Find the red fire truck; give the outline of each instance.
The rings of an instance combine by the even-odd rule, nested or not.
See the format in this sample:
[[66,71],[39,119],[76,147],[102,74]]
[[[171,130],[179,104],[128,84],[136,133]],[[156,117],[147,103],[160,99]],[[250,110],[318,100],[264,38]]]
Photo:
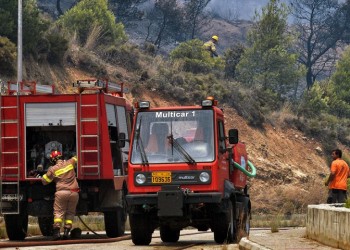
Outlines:
[[[248,161],[245,145],[238,142],[238,131],[234,129],[229,130],[227,138],[225,131],[223,110],[217,107],[217,101],[210,98],[202,101],[201,106],[193,106],[150,108],[150,102],[138,102],[136,109],[133,132],[131,137],[128,170],[128,194],[126,198],[128,205],[132,239],[134,245],[148,245],[151,241],[152,234],[155,228],[160,228],[160,235],[163,242],[178,242],[181,229],[190,226],[196,228],[200,231],[212,230],[216,243],[235,242],[240,234],[249,234],[251,204],[247,187],[247,176],[254,177],[257,169]],[[234,146],[229,147],[228,142]]]
[[115,237],[124,234],[125,223],[127,216],[125,203],[126,185],[126,171],[129,145],[118,147],[118,136],[120,132],[128,138],[132,121],[132,108],[123,96],[123,84],[114,84],[104,80],[89,79],[77,81],[74,85],[79,92],[75,94],[55,94],[52,86],[35,84],[35,82],[21,82],[17,84],[9,82],[7,86],[6,95],[0,95],[0,120],[1,124],[0,131],[1,212],[4,216],[8,236],[10,240],[23,240],[26,236],[28,224],[28,215],[37,216],[42,234],[46,236],[52,235],[53,213],[53,205],[55,189],[54,183],[44,187],[39,179],[35,177],[44,173],[50,166],[48,157],[52,150],[58,150],[62,152],[65,159],[78,155],[77,174],[78,180],[81,191],[77,208],[77,215],[87,214],[91,212],[104,212],[105,229],[108,237]]

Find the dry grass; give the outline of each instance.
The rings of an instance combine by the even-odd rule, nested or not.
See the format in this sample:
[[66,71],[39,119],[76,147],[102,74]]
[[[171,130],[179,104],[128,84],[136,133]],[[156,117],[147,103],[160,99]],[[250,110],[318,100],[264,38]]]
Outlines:
[[306,224],[306,214],[296,214],[290,215],[274,214],[262,215],[257,214],[252,216],[251,225],[251,227],[266,228],[271,228],[271,231],[276,230],[278,230],[278,228],[285,227],[304,227]]
[[293,104],[285,102],[287,103],[284,103],[281,109],[274,111],[270,114],[268,114],[267,120],[274,126],[285,127],[289,127],[288,122],[292,120],[297,119],[297,116],[293,113],[292,109],[292,105]]
[[301,188],[300,185],[290,184],[282,184],[268,187],[264,187],[263,191],[256,193],[252,198],[252,210],[259,213],[270,214],[279,214],[277,213],[286,214],[286,213],[293,214],[301,214],[306,213],[308,205],[313,204],[319,204],[326,203],[328,189],[320,182],[315,182],[311,181],[307,184],[304,184],[307,189]]
[[102,36],[102,26],[100,26],[94,25],[91,29],[88,35],[86,42],[84,46],[84,49],[89,50],[91,50],[95,49],[96,45],[97,45],[99,40]]

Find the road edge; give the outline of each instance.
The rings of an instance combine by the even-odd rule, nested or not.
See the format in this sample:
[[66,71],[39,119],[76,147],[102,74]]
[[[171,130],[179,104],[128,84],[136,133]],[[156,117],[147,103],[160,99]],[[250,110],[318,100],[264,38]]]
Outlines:
[[239,243],[239,249],[242,250],[271,250],[271,249],[260,245],[256,243],[251,241],[245,237],[241,239]]

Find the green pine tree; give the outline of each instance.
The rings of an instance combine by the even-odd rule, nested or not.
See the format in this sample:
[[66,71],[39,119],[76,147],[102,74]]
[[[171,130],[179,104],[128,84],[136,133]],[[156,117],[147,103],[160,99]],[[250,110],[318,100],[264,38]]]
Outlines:
[[255,24],[250,31],[248,35],[248,47],[245,51],[240,62],[237,66],[237,70],[238,80],[250,87],[254,87],[270,93],[270,95],[280,99],[293,94],[295,89],[302,74],[302,68],[297,63],[298,55],[289,50],[292,46],[293,38],[288,31],[287,21],[288,9],[286,5],[277,0],[271,0],[262,10],[261,14],[256,13],[255,20]]
[[331,96],[330,101],[331,110],[335,116],[350,118],[350,46],[344,52],[341,58],[337,63],[335,71],[331,78],[329,95]]

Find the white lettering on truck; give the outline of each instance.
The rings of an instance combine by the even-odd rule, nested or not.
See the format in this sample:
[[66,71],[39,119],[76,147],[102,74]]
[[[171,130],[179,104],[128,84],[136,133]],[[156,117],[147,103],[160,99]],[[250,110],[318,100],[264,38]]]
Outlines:
[[192,115],[194,118],[195,114],[195,111],[190,112],[176,111],[168,111],[164,112],[162,111],[158,111],[160,112],[156,112],[156,118],[180,118],[187,117]]

